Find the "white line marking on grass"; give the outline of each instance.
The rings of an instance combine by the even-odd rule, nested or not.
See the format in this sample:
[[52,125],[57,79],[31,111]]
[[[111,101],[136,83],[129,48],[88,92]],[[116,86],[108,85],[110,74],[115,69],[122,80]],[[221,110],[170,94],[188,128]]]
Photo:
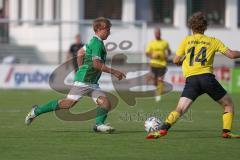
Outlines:
[[17,113],[21,112],[21,110],[13,109],[7,109],[3,110],[4,109],[0,110],[0,113]]

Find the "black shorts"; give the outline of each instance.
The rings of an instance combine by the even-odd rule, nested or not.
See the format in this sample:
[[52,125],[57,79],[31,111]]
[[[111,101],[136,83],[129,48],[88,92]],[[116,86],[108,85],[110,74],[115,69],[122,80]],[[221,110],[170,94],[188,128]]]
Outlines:
[[159,68],[155,67],[151,67],[151,70],[155,77],[161,77],[165,75],[163,74],[165,74],[167,69],[166,68],[166,67]]
[[213,74],[207,73],[206,74],[196,75],[188,77],[187,77],[185,86],[183,91],[181,97],[186,97],[194,101],[197,97],[205,93],[207,93],[212,99],[216,101],[220,100],[223,96],[225,96],[227,92],[226,91],[215,78],[215,77]]

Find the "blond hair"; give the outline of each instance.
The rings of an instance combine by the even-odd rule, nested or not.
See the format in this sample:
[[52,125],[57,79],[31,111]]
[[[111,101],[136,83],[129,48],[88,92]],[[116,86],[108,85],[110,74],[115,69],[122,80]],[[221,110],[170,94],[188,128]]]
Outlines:
[[93,22],[93,29],[95,32],[100,29],[106,28],[110,28],[112,25],[109,19],[108,19],[104,17],[98,17],[100,18],[96,18]]

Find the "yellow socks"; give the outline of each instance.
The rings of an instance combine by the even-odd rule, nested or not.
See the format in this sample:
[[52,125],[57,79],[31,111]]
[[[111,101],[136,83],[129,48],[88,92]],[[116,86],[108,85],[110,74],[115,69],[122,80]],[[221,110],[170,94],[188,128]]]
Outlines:
[[176,111],[172,111],[168,116],[165,121],[167,123],[171,125],[175,123],[178,119],[180,117],[180,113]]
[[[227,112],[223,114],[223,132],[230,132],[232,127],[233,115],[233,113],[229,112]],[[176,122],[179,118],[181,116],[179,112],[175,111],[172,111],[168,116],[165,121],[165,123],[169,124],[170,126]]]
[[158,81],[157,87],[156,90],[156,95],[161,95],[163,93],[164,89],[164,83],[162,81]]
[[233,115],[233,113],[229,112],[228,112],[227,112],[223,114],[223,130],[231,132],[230,131],[232,127]]

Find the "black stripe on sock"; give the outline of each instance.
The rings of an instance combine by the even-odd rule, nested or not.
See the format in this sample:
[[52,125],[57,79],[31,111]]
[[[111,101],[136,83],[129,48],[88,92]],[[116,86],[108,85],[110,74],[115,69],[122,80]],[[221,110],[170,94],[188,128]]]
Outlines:
[[225,133],[227,133],[231,131],[228,129],[225,129],[221,130]]
[[164,123],[161,127],[161,130],[169,130],[171,127],[172,126],[168,123]]

